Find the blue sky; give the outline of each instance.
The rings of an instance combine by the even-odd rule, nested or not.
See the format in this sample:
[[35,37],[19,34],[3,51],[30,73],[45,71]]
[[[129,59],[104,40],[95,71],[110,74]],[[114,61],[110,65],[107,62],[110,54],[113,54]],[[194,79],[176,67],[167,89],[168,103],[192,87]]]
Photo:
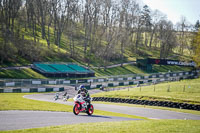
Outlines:
[[150,8],[154,10],[157,9],[168,16],[166,17],[175,24],[179,21],[181,20],[181,16],[185,16],[188,22],[192,24],[195,24],[197,20],[200,20],[200,0],[142,0],[144,4],[148,5]]

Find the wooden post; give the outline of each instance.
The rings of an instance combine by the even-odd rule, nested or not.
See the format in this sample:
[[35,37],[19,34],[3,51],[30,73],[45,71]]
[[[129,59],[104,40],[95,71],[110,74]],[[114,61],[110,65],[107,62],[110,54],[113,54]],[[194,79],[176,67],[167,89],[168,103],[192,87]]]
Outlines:
[[168,92],[170,92],[170,86],[169,84],[167,91]]
[[185,92],[185,86],[184,84],[183,92]]

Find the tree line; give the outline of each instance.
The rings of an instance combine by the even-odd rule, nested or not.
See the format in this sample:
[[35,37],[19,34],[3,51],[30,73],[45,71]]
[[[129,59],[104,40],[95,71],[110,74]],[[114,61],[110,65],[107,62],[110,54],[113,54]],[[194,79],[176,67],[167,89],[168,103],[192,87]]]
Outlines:
[[[105,67],[111,60],[118,59],[122,60],[122,66],[125,58],[125,53],[127,49],[133,53],[139,56],[143,54],[140,49],[140,47],[146,47],[149,49],[158,49],[160,52],[160,59],[168,58],[170,54],[176,50],[179,54],[183,55],[186,48],[192,55],[193,51],[192,43],[193,41],[193,33],[197,31],[199,27],[198,23],[194,26],[188,23],[185,17],[181,18],[180,22],[175,25],[167,19],[166,15],[157,10],[152,11],[147,5],[142,6],[135,0],[0,0],[0,27],[1,31],[0,36],[0,63],[2,64],[9,59],[13,59],[16,56],[26,57],[32,61],[39,61],[44,54],[38,39],[40,37],[45,40],[48,47],[50,50],[51,45],[57,45],[57,47],[61,47],[62,36],[66,35],[68,39],[65,44],[71,58],[76,58],[77,54],[76,45],[80,45],[83,49],[84,61],[88,63],[88,66],[91,62],[92,58],[99,58]],[[29,30],[30,35],[33,39],[26,39],[24,33]],[[78,44],[76,43],[77,37],[79,40]]]

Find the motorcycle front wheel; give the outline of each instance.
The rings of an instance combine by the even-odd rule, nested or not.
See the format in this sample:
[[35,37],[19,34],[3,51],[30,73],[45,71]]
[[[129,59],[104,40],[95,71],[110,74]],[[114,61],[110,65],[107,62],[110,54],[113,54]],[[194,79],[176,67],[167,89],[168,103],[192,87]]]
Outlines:
[[92,104],[90,104],[90,106],[86,113],[89,115],[92,115],[94,111],[94,108]]
[[73,108],[73,113],[76,115],[78,115],[80,112],[78,105],[79,104],[75,104]]

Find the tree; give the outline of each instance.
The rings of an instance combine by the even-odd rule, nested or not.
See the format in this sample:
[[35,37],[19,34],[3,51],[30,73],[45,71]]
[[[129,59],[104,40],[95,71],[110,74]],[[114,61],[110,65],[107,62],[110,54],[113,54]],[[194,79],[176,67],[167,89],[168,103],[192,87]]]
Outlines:
[[15,39],[15,32],[14,28],[15,24],[15,20],[18,16],[19,11],[22,4],[22,2],[21,0],[15,1],[17,0],[1,0],[0,3],[0,28],[1,32],[0,34],[0,38],[2,38],[2,40],[0,40],[0,63],[1,65],[4,61],[10,59],[8,58],[12,58],[12,55],[15,54],[16,50],[16,46],[14,45]]
[[66,14],[67,14],[67,10],[68,6],[67,7],[68,2],[65,0],[54,0],[53,5],[53,9],[54,25],[54,34],[55,44],[59,47],[60,47],[61,37],[65,27],[67,19]]
[[[53,6],[53,0],[52,0],[48,2],[46,2],[46,6],[45,11],[46,9],[45,14],[47,15],[43,16],[48,18],[44,18],[46,19],[42,18],[44,19],[42,24],[43,25],[42,28],[42,36],[44,36],[46,40],[48,47],[49,49],[50,47],[50,38],[51,40],[50,31],[50,27],[52,26],[53,18],[53,9],[52,4]],[[47,23],[47,35],[45,31],[45,26]]]
[[36,5],[37,15],[36,13],[37,17],[36,17],[41,27],[42,38],[44,39],[46,34],[46,30],[45,32],[46,29],[45,27],[46,25],[46,20],[47,16],[46,18],[48,7],[48,3],[49,5],[48,0],[36,0]]
[[200,27],[200,23],[198,19],[194,27],[196,32],[197,31],[198,31]]
[[142,12],[141,13],[141,17],[142,23],[144,27],[145,37],[145,46],[147,46],[148,42],[148,34],[150,31],[152,24],[151,25],[151,20],[152,20],[150,15],[151,13],[151,12],[148,6],[146,4],[143,8]]
[[172,50],[176,45],[176,35],[173,29],[173,25],[170,21],[162,20],[159,25],[159,39],[161,44],[160,45],[160,59],[164,59],[167,58],[172,51]]
[[187,37],[187,33],[189,25],[187,22],[187,19],[183,16],[182,15],[180,22],[176,25],[178,26],[177,30],[179,42],[179,53],[183,55],[184,54],[184,50],[187,46],[188,45],[187,42],[188,42],[187,39],[188,41]]
[[128,47],[131,47],[131,51],[137,53],[137,43],[138,45],[136,38],[137,40],[136,36],[141,33],[136,32],[140,30],[136,30],[140,27],[136,27],[139,25],[137,24],[138,20],[140,11],[139,5],[136,2],[132,0],[133,1],[130,1],[129,17],[128,17],[130,20],[130,24],[128,28],[130,31],[130,39]]
[[34,42],[36,42],[36,33],[37,35],[36,31],[37,33],[36,26],[37,28],[37,23],[36,19],[37,21],[36,14],[36,7],[35,9],[36,5],[35,1],[30,0],[26,0],[25,7],[26,7],[27,17],[28,28],[31,29],[32,29],[32,35],[34,39]]
[[104,70],[106,70],[106,68],[108,61],[110,61],[111,54],[114,49],[114,44],[116,43],[113,43],[116,33],[115,35],[115,30],[117,30],[113,27],[115,24],[116,20],[115,16],[116,18],[116,11],[117,11],[112,0],[104,0],[103,11],[103,33],[105,37],[106,43],[106,45],[104,49],[102,49],[101,54],[101,56],[103,59]]
[[193,46],[194,54],[193,59],[196,63],[199,68],[200,66],[200,29],[199,31],[196,35],[194,39]]
[[136,16],[137,20],[136,18],[136,26],[137,24],[136,29],[136,35],[135,48],[135,53],[139,52],[138,51],[138,47],[141,40],[141,35],[143,22],[142,21],[141,12],[139,9],[138,16]]
[[[150,49],[152,47],[152,43],[155,35],[158,28],[158,27],[160,20],[163,20],[167,17],[159,11],[157,10],[156,10],[154,11],[153,12],[151,16],[152,16],[151,19],[152,17],[151,26],[151,34],[149,44]],[[157,45],[155,44],[154,44],[155,46]]]
[[121,66],[123,66],[124,59],[125,47],[127,44],[129,40],[130,32],[130,28],[131,22],[129,16],[130,4],[130,0],[121,0],[121,7],[119,7],[118,12],[119,22],[118,22],[119,24],[118,29],[119,29],[118,33],[118,37],[116,38],[118,38],[120,42],[119,41],[120,45],[120,54],[121,62]]
[[[97,39],[97,33],[100,15],[100,9],[102,5],[102,1],[100,0],[86,0],[85,7],[83,13],[84,18],[83,20],[83,24],[85,32],[84,39],[84,56],[86,61],[87,61],[89,67],[90,63],[90,59],[91,55],[95,52],[95,42]],[[89,47],[89,51],[88,49]]]

